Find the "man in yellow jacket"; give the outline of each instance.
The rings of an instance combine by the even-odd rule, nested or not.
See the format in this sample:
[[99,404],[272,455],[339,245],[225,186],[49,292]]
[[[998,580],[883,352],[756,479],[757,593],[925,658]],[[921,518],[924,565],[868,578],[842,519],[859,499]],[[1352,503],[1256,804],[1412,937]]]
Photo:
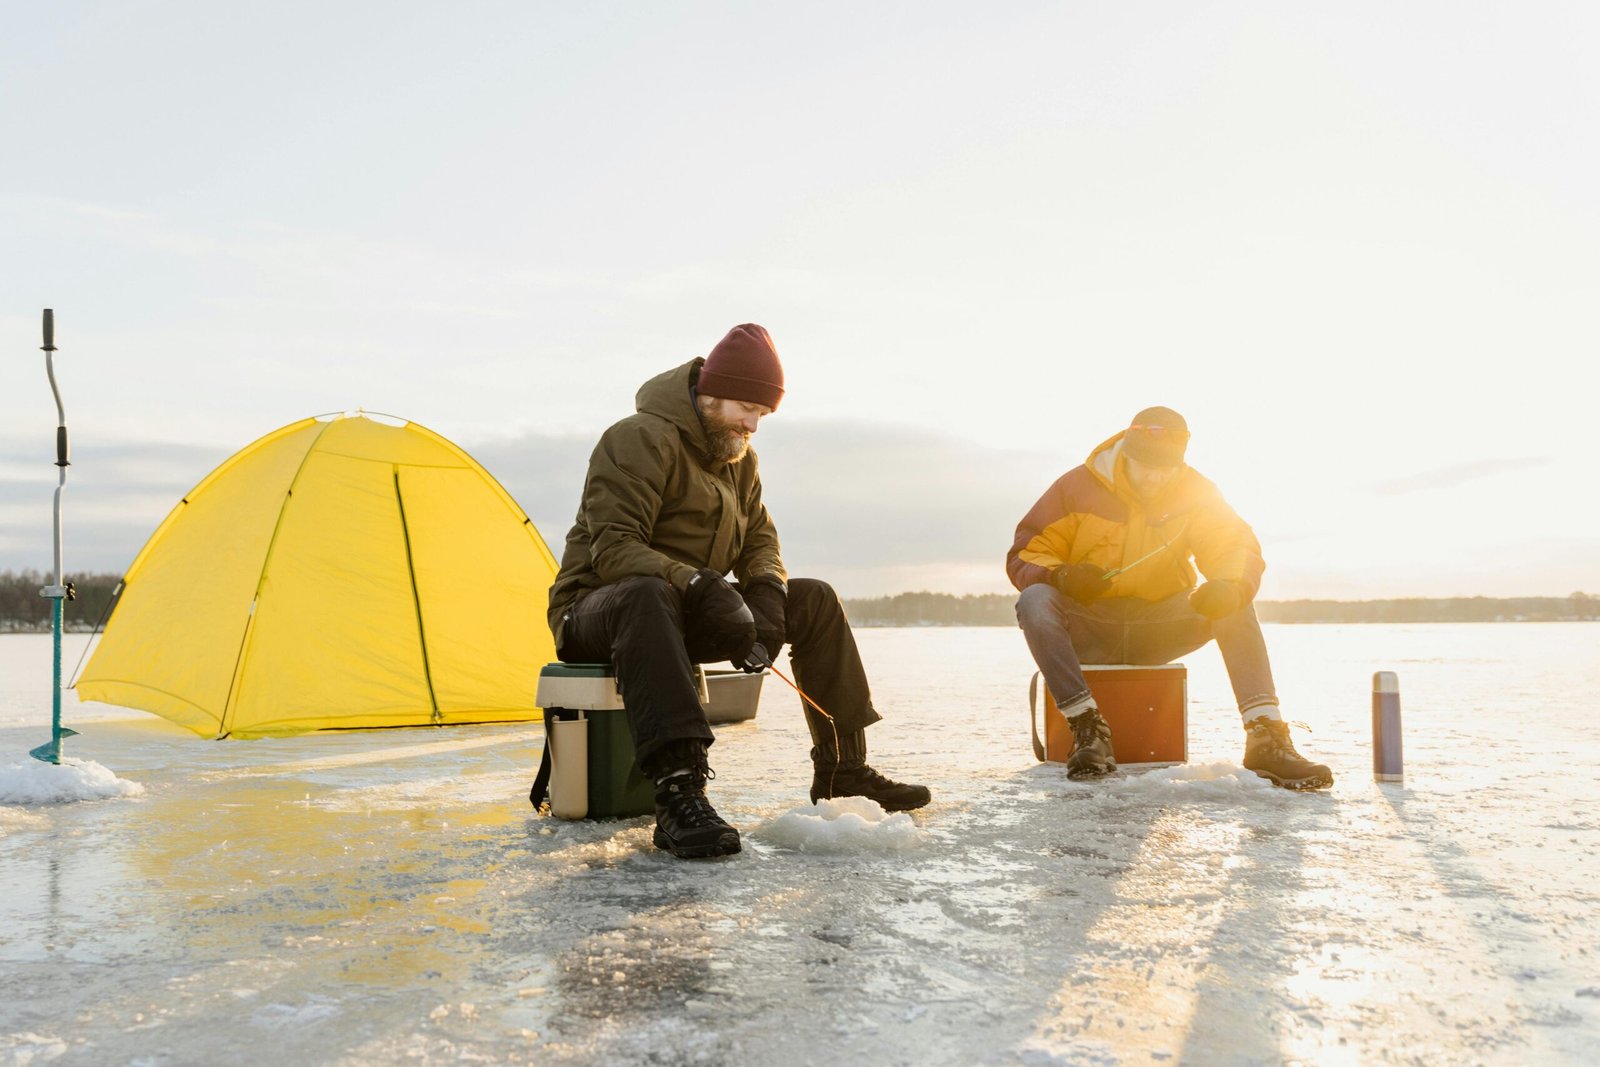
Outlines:
[[1261,628],[1252,605],[1265,565],[1255,534],[1225,501],[1214,484],[1183,462],[1190,433],[1183,417],[1166,406],[1139,411],[1127,428],[1096,447],[1085,462],[1056,480],[1018,525],[1007,560],[1008,576],[1021,593],[1016,612],[1030,650],[1075,737],[1067,771],[1074,778],[1098,777],[1116,771],[1109,730],[1083,677],[1082,662],[1157,664],[1170,662],[1216,639],[1229,674],[1247,735],[1243,766],[1287,789],[1320,789],[1333,784],[1329,767],[1305,759],[1294,748],[1281,715]]

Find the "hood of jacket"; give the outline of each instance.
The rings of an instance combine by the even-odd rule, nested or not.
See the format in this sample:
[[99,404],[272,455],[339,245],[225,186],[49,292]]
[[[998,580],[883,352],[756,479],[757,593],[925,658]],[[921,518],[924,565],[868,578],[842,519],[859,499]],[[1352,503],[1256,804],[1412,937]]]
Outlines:
[[705,465],[712,465],[710,439],[695,404],[693,389],[705,360],[700,356],[686,363],[648,379],[638,390],[635,397],[636,411],[661,418],[673,424]]
[[1092,449],[1085,461],[1085,465],[1091,474],[1121,499],[1130,504],[1142,507],[1151,507],[1163,499],[1173,495],[1180,485],[1190,480],[1187,476],[1192,469],[1181,463],[1178,475],[1167,484],[1153,501],[1142,501],[1126,477],[1125,466],[1118,461],[1122,458],[1123,441],[1126,434],[1125,430],[1115,434]]
[[1121,462],[1124,432],[1119,432],[1092,449],[1084,463],[1056,480],[1018,525],[1007,561],[1007,573],[1019,590],[1048,579],[1052,568],[1086,562],[1116,573],[1107,595],[1157,601],[1192,589],[1197,570],[1207,578],[1239,581],[1248,598],[1253,598],[1265,567],[1254,532],[1226,503],[1215,485],[1186,463],[1155,497],[1143,501],[1135,491]]
[[636,394],[636,411],[607,429],[592,452],[577,516],[568,534],[560,569],[550,592],[550,622],[560,649],[568,610],[595,589],[636,577],[660,578],[682,593],[696,570],[705,566],[722,575],[732,571],[741,582],[763,574],[785,579],[777,535],[762,501],[757,455],[751,448],[738,463],[711,457],[711,440],[698,414],[691,391],[704,361],[697,358],[647,380]]

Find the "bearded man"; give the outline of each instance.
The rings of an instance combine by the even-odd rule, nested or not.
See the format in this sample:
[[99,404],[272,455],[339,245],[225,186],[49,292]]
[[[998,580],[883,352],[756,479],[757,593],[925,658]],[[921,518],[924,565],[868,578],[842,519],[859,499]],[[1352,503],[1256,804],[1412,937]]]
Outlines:
[[832,723],[802,703],[813,743],[811,798],[865,795],[892,812],[919,808],[931,800],[928,788],[891,781],[866,764],[865,727],[879,720],[850,626],[834,589],[822,581],[787,577],[776,531],[764,505],[756,456],[748,444],[761,419],[775,411],[784,393],[783,371],[769,333],[757,324],[737,325],[705,356],[649,379],[636,394],[636,413],[607,428],[591,456],[580,508],[550,594],[549,618],[559,657],[566,662],[610,662],[615,670],[640,770],[656,784],[655,846],[681,857],[713,857],[740,851],[739,833],[719,816],[705,795],[712,732],[696,693],[692,664],[725,660],[750,673],[764,669],[788,642],[795,682],[833,717]]

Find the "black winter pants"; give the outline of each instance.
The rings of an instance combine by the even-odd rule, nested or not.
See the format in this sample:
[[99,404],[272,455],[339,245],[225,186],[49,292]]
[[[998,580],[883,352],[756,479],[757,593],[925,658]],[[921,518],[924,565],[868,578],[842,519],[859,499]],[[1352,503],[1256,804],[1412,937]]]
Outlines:
[[[568,614],[558,655],[563,662],[610,662],[614,666],[640,765],[668,741],[695,738],[711,744],[714,738],[698,698],[691,665],[728,659],[733,649],[715,647],[714,640],[686,626],[681,593],[661,578],[637,577],[602,587],[586,595]],[[798,577],[787,584],[786,623],[794,681],[835,718],[839,731],[859,730],[881,719],[872,706],[867,679],[852,632],[836,592],[826,582]],[[816,737],[829,733],[814,711],[803,706]]]

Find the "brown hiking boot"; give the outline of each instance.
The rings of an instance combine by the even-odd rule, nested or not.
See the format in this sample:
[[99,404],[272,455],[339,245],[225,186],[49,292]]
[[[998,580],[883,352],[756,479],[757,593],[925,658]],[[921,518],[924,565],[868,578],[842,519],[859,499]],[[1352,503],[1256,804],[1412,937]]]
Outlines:
[[1281,787],[1296,790],[1311,790],[1327,788],[1333,784],[1333,775],[1329,767],[1308,760],[1298,753],[1290,740],[1288,722],[1258,716],[1245,725],[1246,743],[1242,766]]
[[1074,748],[1067,762],[1069,778],[1078,779],[1103,777],[1114,773],[1117,768],[1112,745],[1110,726],[1094,707],[1067,719],[1074,736]]

